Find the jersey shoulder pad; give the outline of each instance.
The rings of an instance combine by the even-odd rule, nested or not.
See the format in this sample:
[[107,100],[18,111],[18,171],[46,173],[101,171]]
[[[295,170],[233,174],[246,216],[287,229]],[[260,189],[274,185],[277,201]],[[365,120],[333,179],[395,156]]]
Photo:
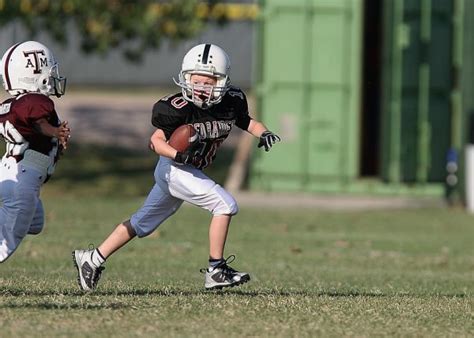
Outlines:
[[236,100],[240,99],[241,100],[246,101],[246,96],[242,89],[238,87],[231,85],[227,92],[225,96],[229,97]]
[[22,96],[21,96],[17,99],[18,103],[20,103],[24,105],[36,106],[40,106],[51,111],[54,109],[54,103],[51,98],[45,95],[38,93],[29,93]]
[[4,115],[10,113],[11,107],[14,100],[14,98],[7,98],[7,99],[0,103],[0,115]]
[[229,107],[233,107],[236,110],[245,113],[249,112],[248,111],[248,106],[247,99],[245,94],[240,88],[233,86],[231,86],[229,90],[226,93],[222,101],[223,106]]
[[43,118],[47,118],[55,114],[54,103],[49,97],[39,93],[30,93],[23,95],[19,96],[12,104],[17,115],[23,116],[25,118],[29,118],[35,120]]
[[157,102],[155,104],[153,108],[154,113],[173,115],[182,115],[188,112],[192,108],[192,104],[183,97],[181,93],[177,93],[175,94],[166,96],[161,99]]

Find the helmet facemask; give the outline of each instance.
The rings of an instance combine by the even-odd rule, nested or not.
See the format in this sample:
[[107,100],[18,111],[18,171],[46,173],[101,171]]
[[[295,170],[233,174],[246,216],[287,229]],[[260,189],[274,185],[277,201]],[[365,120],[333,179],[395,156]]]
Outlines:
[[51,68],[49,72],[48,86],[49,88],[48,93],[57,97],[59,97],[65,94],[66,88],[66,78],[59,75],[59,68],[58,64],[54,64]]
[[64,95],[66,87],[66,78],[59,75],[58,64],[55,64],[49,69],[48,73],[40,76],[37,81],[37,87],[39,92],[45,95],[53,95],[57,97]]
[[[207,73],[192,71],[181,71],[179,75],[179,82],[174,82],[182,88],[183,97],[188,101],[192,102],[201,109],[206,109],[220,102],[227,91],[229,87],[230,81],[227,75],[218,75],[214,73]],[[193,74],[209,76],[216,79],[216,85],[196,84],[192,83],[191,78]]]

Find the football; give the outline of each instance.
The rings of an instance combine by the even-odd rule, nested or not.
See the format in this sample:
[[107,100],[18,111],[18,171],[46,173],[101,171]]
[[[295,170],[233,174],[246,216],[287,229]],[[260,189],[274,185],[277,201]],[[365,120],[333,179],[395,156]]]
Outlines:
[[189,146],[197,140],[198,134],[192,125],[186,124],[178,127],[172,134],[169,140],[169,145],[178,151],[182,152],[186,151]]

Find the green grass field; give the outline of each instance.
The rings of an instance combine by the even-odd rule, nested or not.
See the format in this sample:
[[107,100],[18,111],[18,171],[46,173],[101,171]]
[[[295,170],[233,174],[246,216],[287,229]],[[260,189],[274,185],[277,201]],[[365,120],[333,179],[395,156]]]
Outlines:
[[116,223],[124,219],[140,205],[142,197],[123,199],[109,197],[79,198],[67,193],[60,197],[46,189],[44,202],[47,212],[47,225],[42,235],[26,238],[13,257],[0,266],[0,337],[45,336],[49,337],[220,336],[473,336],[474,224],[472,217],[460,211],[438,210],[385,211],[332,213],[307,210],[264,210],[247,208],[241,211],[232,224],[227,251],[237,255],[236,268],[251,272],[253,280],[246,285],[225,291],[207,292],[203,290],[203,277],[198,270],[207,263],[207,213],[193,207],[185,206],[157,232],[147,238],[135,240],[109,259],[97,292],[84,294],[78,290],[70,252],[75,248],[87,247],[91,243],[98,244],[112,229]]
[[[230,231],[226,254],[237,255],[234,267],[251,273],[252,281],[240,287],[224,291],[206,292],[203,287],[204,277],[198,271],[207,264],[207,230],[209,214],[194,207],[185,206],[148,238],[135,240],[109,259],[97,291],[88,295],[79,291],[71,256],[71,250],[100,244],[117,223],[125,219],[140,206],[152,182],[152,171],[156,157],[152,154],[136,154],[118,149],[71,147],[51,182],[42,191],[47,223],[44,232],[38,236],[27,237],[13,256],[0,267],[0,337],[80,337],[263,336],[271,337],[382,336],[474,336],[473,292],[474,288],[474,218],[460,210],[434,209],[358,212],[327,212],[305,209],[300,210],[245,208],[235,217]],[[225,173],[225,156],[210,175],[221,181]]]

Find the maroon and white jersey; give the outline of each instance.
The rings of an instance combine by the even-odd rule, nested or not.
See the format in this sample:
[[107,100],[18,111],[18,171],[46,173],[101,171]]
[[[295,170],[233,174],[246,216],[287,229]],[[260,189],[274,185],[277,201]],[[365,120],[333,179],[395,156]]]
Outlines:
[[202,109],[184,99],[181,93],[174,94],[163,98],[154,105],[152,117],[152,124],[163,131],[167,139],[169,139],[174,130],[184,124],[191,124],[199,134],[201,145],[199,151],[203,160],[197,168],[202,169],[210,165],[215,158],[217,149],[228,136],[231,130],[234,125],[244,130],[248,128],[251,118],[249,115],[246,97],[242,90],[236,87],[231,87],[224,96],[221,102],[212,106],[208,109]]
[[44,117],[52,126],[59,126],[60,122],[57,114],[55,110],[53,101],[48,97],[42,94],[36,93],[27,93],[6,100],[0,104],[0,133],[7,145],[6,156],[22,156],[26,149],[30,149],[51,157],[57,159],[56,153],[59,145],[57,139],[46,136],[41,133],[35,123]]

